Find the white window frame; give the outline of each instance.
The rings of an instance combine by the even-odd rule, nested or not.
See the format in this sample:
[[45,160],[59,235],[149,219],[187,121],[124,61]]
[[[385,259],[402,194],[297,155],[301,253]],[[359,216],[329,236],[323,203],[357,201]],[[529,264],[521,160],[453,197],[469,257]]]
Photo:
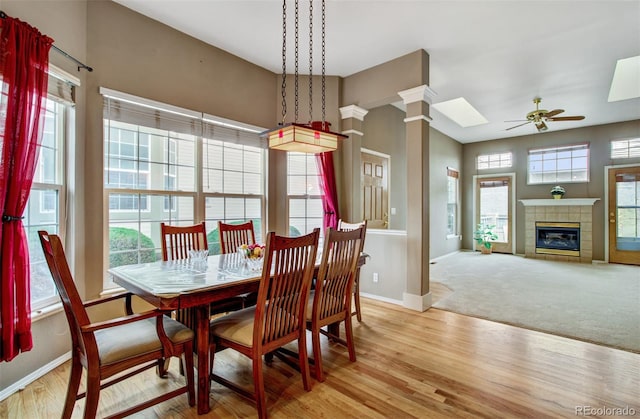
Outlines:
[[503,168],[508,168],[512,167],[513,163],[513,152],[505,152],[503,153],[498,153],[482,155],[478,155],[476,159],[476,166],[478,170],[483,170]]
[[[101,94],[107,98],[161,111],[163,115],[174,114],[182,120],[188,118],[196,126],[201,125],[202,129],[198,130],[198,134],[174,132],[169,129],[153,127],[149,128],[143,121],[137,127],[145,127],[144,132],[155,130],[159,136],[149,142],[149,158],[150,172],[154,171],[151,165],[162,165],[162,170],[158,175],[163,177],[161,189],[157,189],[159,184],[150,178],[148,183],[149,189],[127,189],[111,187],[105,181],[104,190],[107,214],[110,214],[108,207],[110,194],[131,194],[141,196],[148,196],[150,200],[148,209],[153,212],[150,218],[144,219],[139,216],[143,211],[138,211],[138,217],[130,220],[133,227],[138,222],[137,231],[146,235],[151,224],[151,231],[148,236],[154,242],[156,258],[160,258],[159,225],[160,221],[177,225],[191,224],[206,221],[208,233],[217,228],[217,221],[230,221],[226,213],[207,216],[206,198],[259,199],[260,205],[260,220],[265,219],[266,203],[267,154],[264,147],[257,147],[264,142],[254,143],[252,150],[247,149],[252,145],[242,146],[248,150],[254,152],[259,151],[261,162],[261,172],[257,173],[260,178],[259,194],[253,193],[240,194],[221,191],[204,191],[203,182],[203,174],[205,167],[203,147],[206,141],[221,141],[223,145],[234,139],[218,139],[216,133],[217,127],[227,132],[243,132],[245,137],[238,141],[245,141],[247,135],[257,138],[257,133],[264,132],[264,128],[248,125],[155,101],[104,88],[100,88]],[[118,226],[118,221],[111,220],[108,215],[105,221],[106,245],[104,264],[105,277],[103,285],[105,289],[116,287],[106,272],[110,263],[109,241],[108,234],[110,226]],[[171,158],[171,146],[166,145],[182,140],[189,142],[193,140],[193,162],[190,154],[180,156],[180,145],[176,145],[176,156]],[[173,173],[181,167],[186,167],[193,170],[194,174],[193,182],[179,178],[179,173]],[[109,123],[118,119],[105,116],[103,120],[105,135],[103,141],[108,142],[107,133]],[[187,214],[182,211],[177,212],[173,205],[183,208],[182,201],[194,209]],[[139,259],[148,249],[141,247],[139,241],[137,249],[125,250],[132,252],[136,251]],[[177,179],[172,186],[166,180],[166,176],[173,176]],[[109,170],[107,156],[108,150],[105,149],[105,174]],[[153,161],[158,159],[156,151],[164,154],[161,161]],[[256,240],[262,237],[261,231],[256,231]],[[159,140],[163,143],[162,150],[153,150],[160,145]],[[172,204],[171,212],[166,206],[167,201]],[[164,199],[159,204],[155,204],[160,197]],[[155,212],[156,205],[160,205],[159,211]],[[245,202],[244,213],[248,210]],[[190,147],[186,152],[191,153]]]
[[[447,239],[459,238],[460,214],[460,174],[459,170],[453,168],[447,167]],[[449,205],[454,204],[453,227],[453,233],[449,228],[449,221],[450,217],[449,210]],[[454,202],[450,202],[451,195],[451,185],[453,184],[455,188],[454,195]]]
[[[527,185],[533,185],[568,183],[587,183],[590,179],[590,143],[579,143],[577,144],[531,149],[528,151],[527,164]],[[569,169],[558,169],[558,162],[569,162]],[[537,181],[532,179],[533,174],[540,174],[544,180]],[[534,171],[532,169],[532,164],[539,164],[542,169]],[[575,174],[585,173],[585,178],[575,178]],[[546,163],[555,167],[546,171],[544,168]],[[579,167],[581,160],[585,160],[586,168]],[[559,173],[568,173],[570,177],[559,177]],[[580,155],[584,151],[585,156]],[[542,159],[537,159],[538,155]]]
[[630,138],[626,139],[611,140],[610,144],[610,155],[611,159],[621,159],[640,158],[640,138]]
[[[314,154],[291,152],[287,152],[287,159],[287,230],[291,235],[291,220],[293,219],[304,220],[305,231],[300,231],[301,236],[312,232],[315,227],[319,227],[321,236],[324,236],[324,229],[322,228],[323,220],[322,222],[323,217],[320,217],[320,225],[314,222],[308,221],[319,218],[317,217],[309,216],[309,205],[312,201],[319,200],[321,207],[323,196],[320,184],[321,180],[319,170],[317,166],[316,158]],[[290,190],[291,176],[304,176],[306,180],[310,176],[317,176],[318,194],[292,194]],[[304,175],[292,175],[290,172],[290,156],[295,155],[301,156],[304,155],[307,160],[307,164],[305,164],[305,171]],[[292,217],[290,213],[290,206],[292,200],[304,200],[305,204],[304,217]],[[316,164],[316,174],[310,173],[307,168],[309,159],[313,159],[313,164]]]
[[[66,193],[67,183],[65,166],[68,150],[74,139],[73,134],[74,130],[70,126],[74,111],[73,105],[65,102],[52,95],[47,96],[48,107],[53,104],[55,123],[53,135],[55,136],[55,149],[40,146],[38,164],[32,185],[23,223],[28,238],[34,239],[34,231],[45,230],[53,234],[58,234],[64,239],[67,233],[66,224]],[[31,300],[32,318],[40,311],[61,301],[52,279],[38,240],[31,244],[36,247],[30,249],[30,264],[32,284],[31,288],[32,296]],[[50,296],[37,299],[33,298],[33,292],[42,274],[51,280],[50,288],[54,291]],[[54,152],[54,166],[55,179],[47,180],[45,176],[45,166],[49,162],[42,156],[46,149]],[[52,193],[56,195],[56,208],[52,210],[44,207],[43,194]],[[55,215],[53,220],[48,217],[39,220],[33,210],[42,214]],[[75,78],[71,78],[74,82],[80,84]],[[32,197],[37,200],[32,202]],[[36,274],[36,269],[40,274]]]

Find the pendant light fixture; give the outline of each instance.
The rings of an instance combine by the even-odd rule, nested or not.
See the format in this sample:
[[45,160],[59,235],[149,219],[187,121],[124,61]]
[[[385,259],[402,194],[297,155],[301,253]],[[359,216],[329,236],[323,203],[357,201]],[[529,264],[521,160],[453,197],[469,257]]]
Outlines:
[[325,103],[326,97],[325,92],[326,88],[325,77],[325,0],[322,0],[322,97],[322,121],[311,121],[313,108],[313,76],[312,72],[313,58],[313,0],[309,0],[309,123],[303,124],[298,122],[298,11],[299,0],[295,0],[295,72],[294,76],[295,88],[295,107],[294,122],[290,123],[284,122],[287,115],[286,88],[286,25],[287,21],[286,10],[287,0],[283,0],[282,83],[281,87],[282,103],[282,122],[275,128],[261,134],[262,138],[267,138],[269,142],[269,148],[286,151],[291,151],[307,153],[319,153],[337,150],[338,138],[347,138],[346,136],[329,130],[330,124],[325,121]]

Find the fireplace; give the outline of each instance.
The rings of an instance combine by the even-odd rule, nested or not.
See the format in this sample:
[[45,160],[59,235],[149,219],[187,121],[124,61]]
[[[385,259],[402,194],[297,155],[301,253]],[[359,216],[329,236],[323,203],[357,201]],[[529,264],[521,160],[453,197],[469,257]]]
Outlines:
[[561,255],[580,257],[580,223],[574,222],[535,222],[535,252],[539,254]]

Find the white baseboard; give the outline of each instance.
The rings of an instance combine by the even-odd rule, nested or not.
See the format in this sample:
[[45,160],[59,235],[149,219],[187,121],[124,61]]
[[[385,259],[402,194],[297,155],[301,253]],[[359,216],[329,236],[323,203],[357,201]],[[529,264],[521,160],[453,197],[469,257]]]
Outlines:
[[372,294],[365,293],[361,292],[360,295],[362,297],[389,303],[401,306],[403,305],[402,301],[381,296]]
[[26,386],[40,378],[70,359],[71,359],[71,351],[66,353],[48,363],[4,389],[0,391],[0,401],[3,401],[11,395],[25,388]]
[[430,292],[422,296],[418,295],[410,294],[405,292],[403,295],[403,306],[410,309],[421,312],[424,312],[432,306],[432,295]]

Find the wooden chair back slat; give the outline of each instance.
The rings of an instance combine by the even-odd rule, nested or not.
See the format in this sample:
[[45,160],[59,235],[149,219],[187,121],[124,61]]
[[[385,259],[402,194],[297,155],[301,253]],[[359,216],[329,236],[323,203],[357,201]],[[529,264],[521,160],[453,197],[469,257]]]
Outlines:
[[218,228],[220,237],[221,251],[224,254],[236,252],[238,248],[243,244],[247,244],[248,245],[256,243],[253,221],[252,220],[241,224],[229,224],[218,221]]
[[162,256],[164,261],[188,259],[190,250],[208,250],[207,236],[205,222],[197,224],[188,226],[174,226],[161,223],[162,249]]

